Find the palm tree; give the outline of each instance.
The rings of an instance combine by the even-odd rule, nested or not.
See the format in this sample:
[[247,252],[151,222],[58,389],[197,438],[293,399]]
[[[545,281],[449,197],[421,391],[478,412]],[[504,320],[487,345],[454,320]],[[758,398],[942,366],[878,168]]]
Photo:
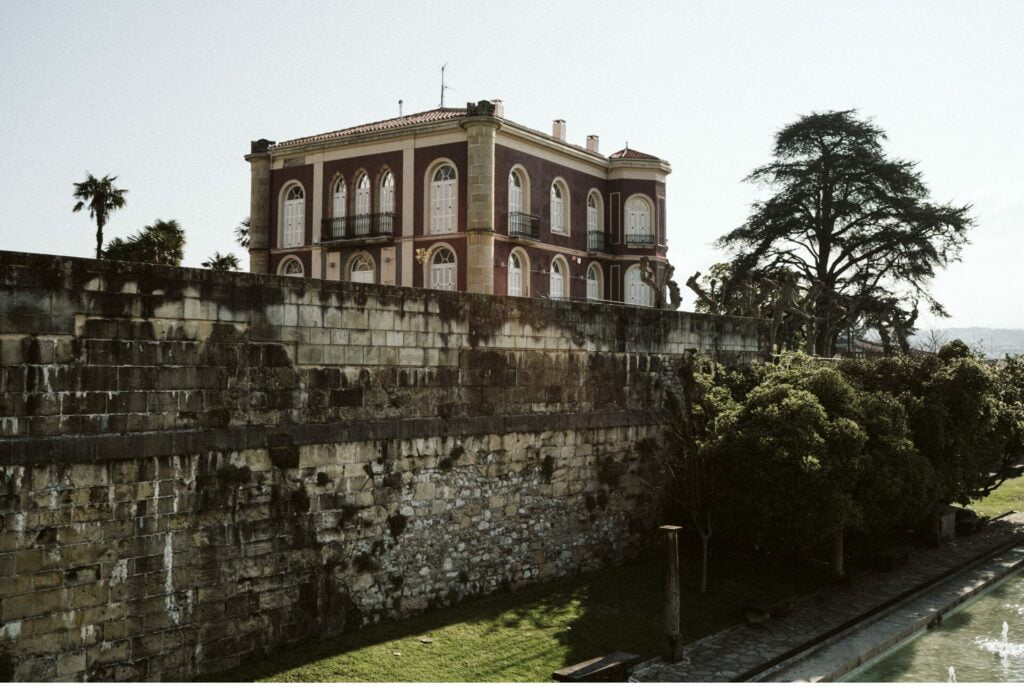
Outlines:
[[213,270],[226,271],[234,271],[239,269],[240,265],[238,257],[231,253],[224,255],[216,252],[200,265],[205,268]]
[[176,220],[165,221],[158,219],[151,225],[145,227],[139,232],[125,239],[115,238],[109,242],[104,254],[108,259],[176,266],[180,265],[183,258],[185,239],[184,232]]
[[78,212],[88,206],[90,218],[95,218],[97,226],[96,259],[102,259],[103,229],[112,211],[124,207],[127,190],[115,188],[113,183],[118,177],[107,175],[99,180],[87,171],[86,181],[75,183],[74,197],[79,200],[73,208],[73,212]]
[[243,248],[248,249],[250,245],[250,218],[246,216],[235,229],[236,242]]

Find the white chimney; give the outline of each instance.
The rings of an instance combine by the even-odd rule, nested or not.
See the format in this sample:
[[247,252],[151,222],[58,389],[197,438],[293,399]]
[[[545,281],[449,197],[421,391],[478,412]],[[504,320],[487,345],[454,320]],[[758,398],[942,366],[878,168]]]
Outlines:
[[557,119],[553,121],[552,136],[563,141],[566,139],[566,122],[562,119]]
[[494,109],[494,116],[501,118],[503,118],[504,114],[503,101],[500,99],[491,99]]
[[599,153],[599,139],[598,135],[588,135],[586,141],[586,149],[591,152],[595,153]]

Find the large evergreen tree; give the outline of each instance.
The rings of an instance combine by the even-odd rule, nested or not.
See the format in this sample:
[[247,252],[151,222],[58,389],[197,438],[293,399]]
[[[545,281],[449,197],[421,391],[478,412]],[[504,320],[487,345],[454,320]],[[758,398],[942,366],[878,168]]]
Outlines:
[[839,334],[849,327],[871,326],[886,336],[903,340],[912,331],[920,301],[941,317],[946,311],[930,292],[929,283],[936,270],[958,260],[971,224],[970,205],[933,204],[915,163],[889,157],[882,148],[886,133],[851,110],[809,114],[782,129],[776,136],[773,161],[754,170],[746,180],[768,187],[774,193],[768,200],[754,204],[748,222],[719,239],[718,245],[732,252],[733,282],[722,287],[727,302],[729,290],[783,271],[795,275],[808,308],[804,333],[810,353],[833,356]]
[[97,227],[96,240],[96,258],[100,260],[103,256],[103,229],[107,222],[110,214],[113,210],[121,208],[126,204],[125,195],[128,191],[124,189],[119,189],[114,186],[117,176],[105,175],[102,179],[98,179],[87,171],[87,178],[82,182],[75,183],[74,196],[78,201],[73,208],[73,212],[79,212],[88,206],[90,218],[95,219]]

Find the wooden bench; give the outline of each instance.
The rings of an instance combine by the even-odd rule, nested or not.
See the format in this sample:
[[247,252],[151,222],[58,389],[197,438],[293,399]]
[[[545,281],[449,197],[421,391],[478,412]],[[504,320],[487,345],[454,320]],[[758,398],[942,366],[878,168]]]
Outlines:
[[639,655],[622,652],[614,652],[607,655],[592,659],[554,671],[551,676],[555,681],[564,682],[625,682],[628,677],[629,670],[642,660]]

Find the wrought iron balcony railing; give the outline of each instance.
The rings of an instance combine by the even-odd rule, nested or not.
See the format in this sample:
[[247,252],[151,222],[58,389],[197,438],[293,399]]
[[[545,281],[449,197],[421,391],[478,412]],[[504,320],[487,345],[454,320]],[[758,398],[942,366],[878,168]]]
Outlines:
[[333,241],[388,240],[394,236],[395,212],[382,212],[342,217],[325,218],[322,222],[321,242]]
[[655,236],[652,234],[626,234],[625,241],[627,245],[641,247],[654,247],[655,243]]
[[508,221],[508,233],[510,237],[515,237],[539,240],[539,217],[516,211],[509,212]]
[[600,231],[588,231],[588,251],[592,252],[611,253],[611,247],[608,235]]

